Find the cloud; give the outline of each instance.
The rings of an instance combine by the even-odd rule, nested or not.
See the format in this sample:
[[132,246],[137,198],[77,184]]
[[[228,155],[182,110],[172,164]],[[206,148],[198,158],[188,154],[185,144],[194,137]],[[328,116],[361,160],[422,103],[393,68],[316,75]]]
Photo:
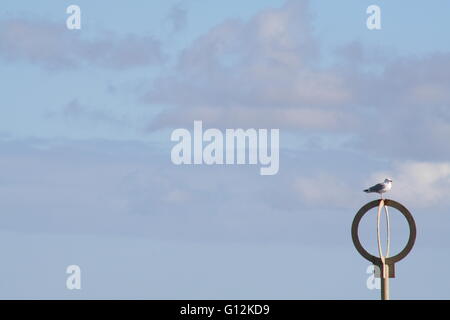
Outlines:
[[449,110],[450,98],[450,52],[439,54],[430,54],[423,57],[400,57],[383,66],[383,71],[379,74],[361,75],[349,77],[349,81],[353,82],[358,96],[357,101],[366,111],[359,116],[360,121],[365,126],[354,133],[358,142],[354,144],[360,150],[385,157],[391,157],[403,160],[414,159],[425,161],[445,161],[450,155],[450,150],[447,146],[450,132],[450,114]]
[[307,176],[305,175],[295,178],[292,185],[294,192],[296,192],[304,203],[312,207],[321,208],[324,206],[329,209],[332,208],[354,208],[358,202],[358,198],[357,194],[361,195],[361,191],[347,179],[326,173],[321,173],[313,176]]
[[[99,140],[87,141],[51,140],[0,140],[1,151],[0,201],[3,213],[2,228],[9,231],[26,232],[134,236],[173,241],[228,242],[278,242],[323,245],[333,239],[333,244],[347,243],[349,222],[357,209],[374,196],[363,193],[361,189],[385,177],[384,164],[368,156],[364,158],[347,152],[326,150],[297,152],[293,154],[282,152],[279,174],[268,178],[260,176],[257,166],[176,166],[171,163],[168,150],[161,153],[156,145],[132,141],[120,142]],[[395,180],[391,196],[415,212],[432,210],[435,214],[447,211],[450,164],[415,164],[390,168],[389,175]],[[406,189],[419,181],[428,189],[421,191]],[[378,172],[378,176],[367,179],[367,172]],[[438,226],[432,224],[433,231]]]
[[268,127],[284,129],[299,134],[324,134],[340,143],[344,138],[346,148],[369,154],[375,157],[399,160],[444,161],[449,157],[448,138],[450,134],[450,52],[431,53],[420,56],[399,56],[392,51],[381,46],[369,48],[356,40],[326,52],[321,50],[320,42],[315,33],[307,1],[287,1],[281,8],[262,10],[248,21],[229,19],[217,25],[199,37],[180,54],[176,66],[172,71],[157,78],[142,99],[149,104],[165,105],[166,109],[151,121],[149,129],[154,130],[166,127],[189,127],[194,120],[204,120],[208,125],[216,127]]
[[[315,225],[332,232],[332,222],[340,218],[334,214],[336,206],[332,203],[327,207],[321,206],[322,213],[312,206],[312,202],[300,199],[297,191],[292,188],[296,178],[309,177],[313,180],[314,174],[310,175],[308,162],[317,163],[326,158],[323,154],[308,158],[306,152],[293,158],[283,155],[284,160],[279,174],[268,179],[260,176],[258,166],[237,165],[233,166],[174,166],[167,156],[169,152],[159,152],[157,146],[139,142],[89,141],[50,140],[34,141],[0,140],[2,155],[0,162],[2,173],[0,179],[0,201],[4,213],[3,230],[26,232],[114,234],[125,234],[172,240],[231,241],[272,241],[305,242],[314,237],[311,231]],[[325,201],[343,196],[342,191],[326,187]],[[309,200],[318,201],[317,196],[309,194]],[[320,180],[325,184],[334,179]]]
[[297,195],[299,205],[308,207],[312,210],[329,210],[344,209],[353,210],[361,205],[361,200],[368,197],[361,192],[365,188],[382,181],[386,178],[393,178],[393,189],[387,194],[388,198],[394,199],[412,208],[423,209],[430,209],[440,212],[450,204],[450,162],[434,162],[406,161],[385,165],[386,169],[373,171],[370,175],[354,162],[348,166],[336,166],[334,171],[312,169],[295,175],[290,182],[292,192]]
[[143,99],[149,103],[162,103],[173,107],[156,119],[150,127],[170,126],[170,123],[186,122],[203,116],[216,118],[228,123],[234,120],[247,125],[263,125],[274,120],[274,126],[285,126],[293,128],[317,128],[326,129],[335,127],[335,122],[353,118],[343,106],[351,99],[351,91],[342,76],[329,70],[321,69],[317,63],[319,51],[317,42],[314,38],[306,2],[289,1],[282,8],[264,10],[247,22],[235,19],[227,20],[213,28],[197,39],[181,53],[175,69],[172,74],[158,78]]
[[335,110],[323,110],[311,108],[281,108],[278,110],[268,107],[261,108],[231,107],[219,107],[215,108],[203,107],[193,107],[174,111],[168,111],[160,113],[152,122],[149,128],[152,130],[160,129],[165,127],[176,126],[181,127],[186,125],[191,126],[194,120],[202,119],[208,127],[223,127],[227,128],[240,127],[278,128],[293,129],[307,129],[314,130],[319,129],[328,130],[339,129],[344,122],[350,126],[356,121],[351,115],[347,115]]
[[39,65],[48,69],[56,69],[76,67],[86,65],[117,69],[131,68],[140,66],[153,65],[163,62],[165,58],[159,41],[149,36],[139,36],[131,34],[122,36],[112,33],[106,33],[99,35],[92,39],[83,38],[78,31],[68,30],[64,24],[34,19],[14,18],[0,21],[0,57],[9,61],[25,61]]
[[117,116],[119,115],[114,115],[106,110],[102,110],[94,107],[85,105],[80,103],[78,99],[72,99],[58,111],[50,111],[45,114],[47,118],[58,118],[63,119],[67,121],[83,121],[85,120],[97,123],[104,123],[112,125],[126,126],[130,126],[130,119],[125,115]]
[[450,184],[450,162],[423,162],[409,161],[404,163],[397,163],[391,171],[392,172],[384,171],[375,173],[372,177],[374,181],[381,181],[388,176],[393,177],[393,194],[402,201],[418,207],[431,207],[437,205],[444,206],[449,204]]

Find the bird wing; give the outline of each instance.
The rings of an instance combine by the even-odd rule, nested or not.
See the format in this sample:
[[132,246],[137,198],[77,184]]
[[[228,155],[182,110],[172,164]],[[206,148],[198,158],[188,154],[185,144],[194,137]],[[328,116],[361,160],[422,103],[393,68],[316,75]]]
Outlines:
[[379,192],[383,190],[385,186],[383,183],[378,183],[380,184],[377,184],[373,186],[368,189],[370,193],[371,192]]

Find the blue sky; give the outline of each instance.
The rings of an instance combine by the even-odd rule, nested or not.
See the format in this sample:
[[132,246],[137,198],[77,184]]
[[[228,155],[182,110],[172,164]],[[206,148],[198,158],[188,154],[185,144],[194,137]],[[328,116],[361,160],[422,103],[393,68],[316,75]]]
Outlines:
[[[413,252],[397,266],[397,278],[392,281],[392,298],[448,298],[449,283],[444,274],[450,259],[448,252],[450,172],[448,138],[450,134],[450,43],[448,39],[450,3],[446,1],[280,1],[271,0],[233,1],[133,1],[133,5],[111,1],[3,1],[0,11],[0,211],[2,216],[0,247],[3,257],[0,298],[194,298],[377,299],[379,292],[365,288],[367,263],[354,250],[349,233],[353,214],[371,198],[360,190],[389,176],[395,181],[391,196],[409,208],[418,224],[418,238]],[[194,120],[203,120],[204,127],[229,128],[280,128],[280,172],[274,176],[259,176],[259,166],[174,166],[170,160],[170,131],[180,127],[191,129]],[[65,267],[77,263],[82,269],[82,291],[70,291],[65,288]],[[382,30],[370,31],[366,28],[366,8],[373,3],[382,7]],[[66,9],[72,3],[82,7],[82,30],[66,30]],[[399,250],[407,234],[401,219],[392,220]],[[434,271],[426,278],[417,276],[430,260]],[[375,242],[367,236],[366,245],[375,250]]]

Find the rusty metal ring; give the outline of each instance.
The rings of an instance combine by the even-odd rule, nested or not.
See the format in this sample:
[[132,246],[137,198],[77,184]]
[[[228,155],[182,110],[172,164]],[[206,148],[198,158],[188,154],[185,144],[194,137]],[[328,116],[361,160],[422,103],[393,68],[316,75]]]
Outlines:
[[[403,250],[395,256],[386,258],[385,263],[392,266],[397,262],[406,257],[412,249],[414,245],[416,237],[416,224],[410,212],[401,204],[393,200],[388,199],[384,199],[384,205],[387,206],[392,207],[400,211],[406,219],[408,223],[410,231],[408,242]],[[375,265],[381,266],[382,262],[381,258],[370,254],[362,245],[359,239],[358,232],[359,224],[362,218],[369,210],[378,206],[381,200],[374,200],[363,206],[357,213],[353,221],[351,231],[353,243],[358,252],[366,259],[373,263]],[[394,273],[389,277],[395,277]],[[392,268],[392,272],[394,272],[394,268]]]

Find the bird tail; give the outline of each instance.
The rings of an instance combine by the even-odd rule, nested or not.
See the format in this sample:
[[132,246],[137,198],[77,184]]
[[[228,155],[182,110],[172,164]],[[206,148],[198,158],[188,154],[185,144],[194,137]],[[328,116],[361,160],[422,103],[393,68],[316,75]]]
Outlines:
[[368,189],[363,190],[364,192],[369,193],[371,191]]

